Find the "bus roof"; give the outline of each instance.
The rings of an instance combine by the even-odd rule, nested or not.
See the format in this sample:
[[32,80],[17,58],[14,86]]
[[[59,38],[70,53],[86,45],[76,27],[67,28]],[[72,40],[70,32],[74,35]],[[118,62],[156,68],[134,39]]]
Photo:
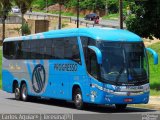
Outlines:
[[54,38],[71,37],[80,36],[84,36],[92,38],[96,40],[113,41],[122,41],[135,42],[142,41],[142,39],[137,35],[133,33],[126,30],[111,28],[73,28],[71,29],[54,30],[53,30],[46,32],[35,34],[30,35],[26,36],[17,37],[7,38],[4,40],[5,42],[8,41],[27,40],[39,39],[50,38]]

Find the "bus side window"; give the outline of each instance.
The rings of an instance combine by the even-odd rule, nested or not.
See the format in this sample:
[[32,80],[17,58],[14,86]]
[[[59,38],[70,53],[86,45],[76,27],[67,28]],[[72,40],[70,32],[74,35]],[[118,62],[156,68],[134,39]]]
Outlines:
[[80,52],[78,45],[78,43],[77,39],[74,43],[73,41],[72,50],[72,59],[77,62],[80,63],[81,63],[80,54],[80,53],[79,50]]
[[54,42],[55,49],[54,50],[54,55],[55,59],[64,59],[64,38],[58,38],[60,39],[55,39]]
[[45,59],[54,59],[54,47],[53,40],[51,39],[46,41],[45,50]]
[[22,42],[20,41],[18,42],[16,42],[16,59],[21,59],[23,55],[22,46]]
[[74,61],[78,63],[79,64],[81,64],[80,52],[79,48],[78,39],[77,41],[76,37],[71,37],[73,38],[65,38],[64,51],[64,56],[65,54],[64,59],[69,59]]
[[3,53],[5,58],[10,59],[14,59],[15,57],[15,52],[16,54],[15,49],[15,43],[11,41],[12,42],[4,42],[3,45]]
[[88,57],[89,54],[88,49],[89,44],[91,46],[95,46],[96,44],[95,40],[91,38],[87,37],[81,37],[81,41],[83,49],[85,59],[86,67],[89,61],[88,60],[89,55]]
[[98,69],[97,66],[97,60],[95,55],[94,55],[90,57],[92,58],[90,60],[91,66],[90,67],[91,71],[90,73],[94,78],[98,79],[98,75],[97,70]]
[[21,58],[25,59],[29,59],[30,57],[30,45],[28,40],[22,42],[22,47],[23,57]]
[[99,72],[99,67],[98,66],[96,54],[92,51],[88,49],[89,56],[88,59],[87,69],[90,74],[95,78],[98,79],[99,75],[98,70]]

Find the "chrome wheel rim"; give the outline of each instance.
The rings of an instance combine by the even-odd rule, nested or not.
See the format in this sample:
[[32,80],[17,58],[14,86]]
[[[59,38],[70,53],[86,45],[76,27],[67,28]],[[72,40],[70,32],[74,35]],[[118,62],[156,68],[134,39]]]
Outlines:
[[22,95],[23,100],[25,100],[27,97],[27,89],[28,88],[24,87],[23,86]]
[[76,106],[80,107],[82,103],[82,98],[81,94],[76,94],[75,98]]
[[15,91],[15,98],[18,99],[20,98],[20,95],[19,88],[16,88]]

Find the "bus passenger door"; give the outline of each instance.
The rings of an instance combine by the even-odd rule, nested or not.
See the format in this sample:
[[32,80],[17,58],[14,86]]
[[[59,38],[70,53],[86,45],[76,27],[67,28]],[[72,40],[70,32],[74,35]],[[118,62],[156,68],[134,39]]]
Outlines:
[[88,91],[90,91],[90,95],[89,96],[90,102],[94,102],[98,101],[99,97],[98,96],[100,95],[99,91],[98,87],[99,88],[98,86],[102,86],[102,83],[98,80],[100,80],[100,66],[97,61],[97,57],[94,51],[90,50],[89,51],[88,61],[87,64],[87,68],[89,75],[90,86],[90,90]]

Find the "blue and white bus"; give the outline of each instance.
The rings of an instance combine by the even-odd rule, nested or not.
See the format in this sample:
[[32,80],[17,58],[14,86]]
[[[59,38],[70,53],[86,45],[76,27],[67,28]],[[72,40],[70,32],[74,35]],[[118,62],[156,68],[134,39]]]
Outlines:
[[84,103],[105,104],[115,104],[116,109],[125,109],[128,104],[135,104],[148,103],[150,87],[149,82],[149,67],[146,50],[153,54],[155,64],[158,64],[158,56],[156,52],[150,48],[145,48],[143,41],[139,36],[126,30],[107,28],[75,28],[73,29],[55,30],[37,34],[26,36],[5,39],[3,43],[3,55],[2,82],[3,90],[10,93],[15,93],[15,98],[25,101],[34,96],[35,97],[61,99],[69,101],[73,101],[77,109],[83,109]]

